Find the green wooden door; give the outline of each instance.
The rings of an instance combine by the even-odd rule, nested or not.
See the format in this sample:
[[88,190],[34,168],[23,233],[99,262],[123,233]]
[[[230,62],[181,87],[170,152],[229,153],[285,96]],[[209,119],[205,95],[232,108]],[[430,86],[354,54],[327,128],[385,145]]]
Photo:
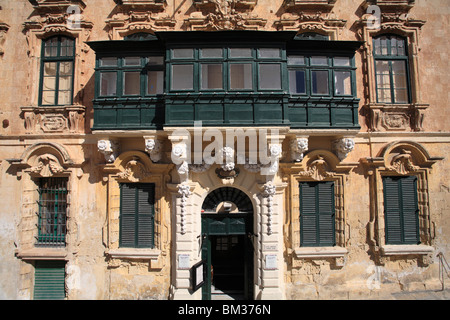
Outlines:
[[248,213],[244,214],[203,214],[202,219],[202,233],[203,237],[202,250],[202,259],[206,261],[206,278],[205,284],[202,289],[202,296],[203,300],[210,300],[212,292],[212,284],[218,290],[226,292],[237,299],[244,299],[249,300],[253,298],[253,246],[251,242],[252,228],[252,215]]

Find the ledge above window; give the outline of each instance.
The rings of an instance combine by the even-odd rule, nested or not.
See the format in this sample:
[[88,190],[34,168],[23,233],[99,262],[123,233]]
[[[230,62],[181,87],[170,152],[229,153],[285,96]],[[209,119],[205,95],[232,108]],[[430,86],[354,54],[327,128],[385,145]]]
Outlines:
[[143,248],[121,248],[119,249],[110,250],[106,251],[106,255],[112,258],[125,259],[131,259],[152,260],[158,260],[161,253],[161,251],[157,249]]
[[67,260],[67,248],[31,248],[33,249],[19,250],[16,251],[16,256],[24,260]]

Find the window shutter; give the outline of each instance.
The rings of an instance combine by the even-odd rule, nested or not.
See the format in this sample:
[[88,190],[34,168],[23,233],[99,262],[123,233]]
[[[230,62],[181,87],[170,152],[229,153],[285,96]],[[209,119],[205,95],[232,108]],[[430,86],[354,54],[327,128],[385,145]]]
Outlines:
[[120,230],[120,247],[143,247],[148,248],[154,246],[154,195],[155,191],[154,184],[121,184],[121,207]]
[[300,207],[301,215],[300,213],[301,233],[301,246],[313,246],[317,244],[318,240],[318,236],[316,208],[316,194],[315,185],[312,183],[300,183]]
[[136,227],[136,190],[132,184],[121,184],[121,204],[120,237],[120,247],[135,247]]
[[402,203],[403,223],[404,239],[404,243],[413,244],[419,244],[418,210],[417,189],[417,176],[409,176],[401,179]]
[[154,184],[146,184],[141,186],[137,189],[138,205],[138,230],[137,239],[139,247],[153,247],[154,243]]
[[35,272],[34,295],[34,300],[39,300],[43,299],[54,300],[65,299],[65,261],[53,261],[41,260],[35,262]]
[[301,246],[335,246],[335,217],[334,194],[334,182],[306,182],[300,184],[300,208],[301,214],[300,218],[301,228]]
[[320,245],[325,246],[335,246],[335,217],[334,194],[334,183],[330,182],[325,182],[323,183],[318,183],[317,187],[318,203],[318,209],[320,237],[319,239]]
[[417,179],[415,176],[410,176],[406,177],[386,177],[383,179],[384,189],[385,224],[386,244],[415,244],[419,243],[418,223]]

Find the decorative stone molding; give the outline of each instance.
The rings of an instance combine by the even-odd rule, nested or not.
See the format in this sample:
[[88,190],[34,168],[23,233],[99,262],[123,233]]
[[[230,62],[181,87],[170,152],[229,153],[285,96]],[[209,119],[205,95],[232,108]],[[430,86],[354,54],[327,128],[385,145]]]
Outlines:
[[187,204],[187,200],[190,196],[191,195],[190,186],[186,184],[179,184],[178,187],[178,193],[181,198],[180,207],[180,227],[181,231],[180,231],[183,236],[186,232],[186,224]]
[[275,195],[276,191],[276,186],[270,181],[263,185],[261,195],[268,200],[267,201],[266,207],[267,205],[267,234],[270,235],[272,234],[272,224],[273,204],[273,196]]
[[196,173],[202,173],[207,171],[211,166],[211,164],[208,164],[203,161],[202,164],[189,164],[189,170]]
[[[421,263],[425,265],[427,260],[426,256],[430,254],[429,250],[433,243],[432,222],[429,206],[428,185],[428,175],[430,174],[432,165],[438,161],[443,159],[443,157],[431,157],[425,148],[419,144],[411,141],[400,141],[393,142],[385,146],[378,157],[361,159],[360,161],[364,166],[368,176],[371,190],[370,220],[368,226],[369,244],[380,264],[384,264],[389,257],[398,256],[414,255],[420,258]],[[417,188],[419,215],[419,233],[421,245],[393,246],[386,246],[385,239],[385,229],[384,202],[383,177],[393,175],[408,176],[413,175],[417,177]]]
[[313,8],[317,8],[319,7],[325,9],[331,9],[334,5],[336,1],[337,0],[284,0],[282,6],[286,9],[303,10]]
[[267,21],[268,20],[260,18],[255,14],[250,13],[257,1],[253,0],[194,0],[194,4],[199,11],[196,11],[191,14],[189,18],[185,19],[185,23],[190,30],[257,30],[266,25]]
[[[3,56],[5,52],[4,51],[3,46],[5,42],[6,38],[6,34],[8,31],[10,27],[9,25],[5,23],[0,21],[0,56]],[[1,6],[0,9],[1,11]]]
[[137,1],[129,0],[114,0],[117,4],[116,12],[110,19],[106,20],[107,29],[110,40],[121,40],[126,36],[138,32],[145,32],[154,33],[154,31],[172,31],[176,24],[176,20],[164,11],[166,4],[166,0],[141,0]]
[[37,174],[42,177],[50,177],[56,174],[62,173],[65,171],[64,169],[59,163],[58,159],[54,156],[50,154],[47,154],[40,156],[37,158],[35,166],[34,166],[28,170],[33,174]]
[[322,181],[329,178],[332,178],[335,174],[334,172],[328,171],[329,167],[327,163],[321,155],[318,155],[316,159],[311,161],[307,164],[307,170],[298,174],[303,177],[307,177],[317,181]]
[[290,141],[291,153],[291,157],[292,161],[297,162],[299,162],[303,160],[304,153],[308,150],[308,138],[306,137],[296,137]]
[[156,162],[160,161],[161,157],[161,144],[159,140],[155,137],[144,137],[145,141],[145,151],[149,153],[150,157],[153,162]]
[[299,33],[308,32],[316,32],[327,35],[332,40],[339,40],[347,20],[338,19],[334,13],[324,13],[320,11],[314,11],[312,12],[304,12],[296,13],[286,12],[282,14],[280,20],[274,22],[274,24],[278,30],[288,31],[291,30],[299,31]]
[[375,5],[379,6],[382,10],[382,11],[395,10],[401,10],[401,9],[409,11],[414,5],[415,4],[415,0],[365,0],[364,8],[365,6],[365,8],[370,5]]
[[51,107],[53,106],[45,107],[21,107],[22,112],[21,116],[23,117],[26,134],[53,133],[82,133],[84,129],[84,119],[85,107],[80,105],[71,105],[73,106]]
[[105,158],[105,160],[109,163],[111,163],[115,161],[118,155],[120,146],[118,142],[113,140],[99,140],[97,144],[98,150],[100,152],[104,154]]
[[333,148],[337,155],[341,162],[342,161],[343,161],[352,150],[354,149],[355,143],[353,138],[340,138],[342,139],[338,139],[333,142]]
[[118,176],[121,180],[122,179],[128,180],[132,182],[137,182],[142,181],[149,177],[151,174],[151,172],[147,170],[146,166],[140,161],[139,157],[132,157],[127,163],[125,166],[125,171],[119,173]]

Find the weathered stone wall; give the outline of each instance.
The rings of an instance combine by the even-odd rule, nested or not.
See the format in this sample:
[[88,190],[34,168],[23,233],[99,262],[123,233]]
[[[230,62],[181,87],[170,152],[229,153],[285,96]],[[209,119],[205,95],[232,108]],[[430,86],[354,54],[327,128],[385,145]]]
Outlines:
[[[359,50],[356,57],[358,96],[361,100],[360,122],[362,131],[355,138],[355,148],[344,161],[355,165],[344,179],[346,254],[343,264],[336,264],[335,259],[293,259],[289,240],[284,240],[282,265],[287,299],[335,299],[382,298],[399,291],[440,289],[439,264],[435,254],[442,252],[450,258],[450,166],[447,158],[450,151],[450,139],[448,119],[448,50],[449,6],[446,0],[416,0],[409,13],[412,18],[427,21],[418,31],[417,55],[420,103],[425,105],[423,131],[415,131],[408,125],[400,130],[382,130],[367,134],[371,121],[364,108],[369,102],[364,50]],[[44,132],[38,128],[27,127],[23,107],[36,107],[39,78],[40,45],[33,24],[43,19],[27,0],[0,0],[0,202],[0,299],[31,299],[33,287],[33,256],[36,252],[30,252],[35,234],[34,223],[36,192],[32,180],[24,168],[13,165],[12,159],[20,159],[25,151],[35,143],[48,142],[62,145],[76,165],[67,167],[71,188],[68,245],[66,250],[68,299],[167,299],[171,295],[176,257],[173,253],[172,210],[172,193],[167,189],[163,192],[161,205],[162,223],[161,240],[164,253],[154,260],[112,258],[105,253],[113,242],[115,225],[108,224],[108,204],[119,199],[109,199],[108,187],[113,175],[104,172],[105,159],[97,148],[97,136],[92,134],[95,54],[86,44],[78,44],[76,74],[78,91],[74,93],[77,105],[83,106],[81,126],[77,130],[67,115],[68,128],[57,132]],[[383,265],[379,264],[368,235],[372,196],[369,173],[359,159],[378,156],[387,143],[400,140],[420,143],[432,157],[444,157],[433,165],[427,176],[430,219],[431,245],[435,248],[430,263],[425,266],[417,255],[389,258]],[[270,31],[283,30],[300,30],[303,22],[329,21],[325,28],[311,30],[328,33],[333,40],[362,40],[358,23],[364,14],[363,1],[337,0],[330,14],[324,9],[320,19],[308,18],[299,21],[300,8],[290,11],[281,7],[282,1],[259,0],[249,15],[246,8],[222,12],[223,20],[206,20],[206,14],[215,11],[206,6],[197,8],[191,1],[168,1],[163,12],[156,11],[150,18],[133,20],[148,26],[148,31],[244,28]],[[77,36],[84,41],[118,39],[137,30],[130,27],[128,11],[119,9],[113,0],[84,0],[86,7],[82,13],[85,27]],[[331,141],[315,137],[310,140],[310,150],[331,149]],[[144,150],[142,138],[128,139],[123,151]],[[310,6],[308,14],[317,14],[319,7]],[[164,183],[177,173],[171,171]],[[170,146],[166,145],[164,152],[170,153]],[[248,185],[257,183],[249,180]]]

